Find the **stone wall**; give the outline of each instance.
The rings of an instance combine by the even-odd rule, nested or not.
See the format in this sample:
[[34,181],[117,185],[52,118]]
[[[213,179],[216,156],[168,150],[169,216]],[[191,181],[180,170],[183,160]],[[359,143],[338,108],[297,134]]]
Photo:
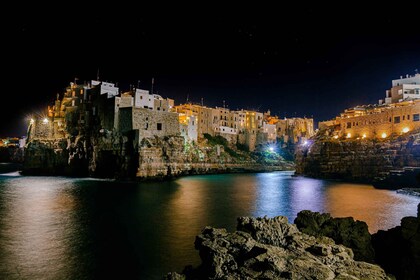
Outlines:
[[146,109],[140,108],[133,108],[133,129],[139,129],[140,133],[140,138],[146,138],[156,136],[161,137],[165,136],[169,136],[180,135],[180,131],[178,118],[178,114],[172,112],[154,111]]
[[306,145],[299,145],[296,149],[295,159],[296,161],[296,174],[303,174],[314,177],[327,178],[333,178],[366,181],[371,181],[378,177],[386,176],[389,171],[393,169],[409,166],[416,167],[420,167],[420,134],[418,133],[382,140],[369,140],[365,139],[355,140],[335,140],[319,138],[312,140]]
[[398,106],[384,109],[382,112],[365,115],[361,116],[345,118],[339,118],[338,122],[341,128],[340,135],[344,136],[348,136],[351,138],[363,137],[364,136],[368,138],[382,138],[389,137],[391,134],[400,135],[409,131],[412,131],[420,128],[420,102],[416,101],[409,105],[403,106]]

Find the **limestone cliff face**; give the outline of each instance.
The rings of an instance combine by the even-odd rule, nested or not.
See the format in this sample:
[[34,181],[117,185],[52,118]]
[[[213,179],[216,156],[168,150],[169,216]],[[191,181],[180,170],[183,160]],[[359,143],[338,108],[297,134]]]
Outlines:
[[284,161],[279,161],[279,164],[275,166],[266,166],[259,163],[250,157],[249,153],[243,153],[233,156],[225,151],[223,146],[219,145],[212,145],[189,143],[184,143],[184,138],[179,136],[159,138],[157,137],[143,139],[139,148],[139,166],[136,174],[137,178],[159,178],[174,177],[189,174],[201,174],[246,171],[292,170],[292,164]]
[[296,151],[296,173],[314,177],[327,178],[334,178],[367,181],[371,181],[377,177],[386,176],[390,170],[407,166],[420,167],[420,134],[418,133],[387,140],[333,140],[320,137],[316,138],[309,145],[298,147]]
[[259,163],[246,152],[237,152],[233,155],[227,153],[222,145],[209,145],[205,143],[197,144],[185,143],[183,137],[179,136],[144,138],[138,147],[135,133],[127,133],[123,134],[111,132],[104,132],[98,135],[87,137],[71,137],[48,140],[33,140],[28,143],[25,153],[24,174],[64,175],[71,176],[88,176],[111,178],[165,179],[190,174],[204,174],[229,172],[254,171],[293,170],[293,164],[285,161],[279,161],[277,165],[269,166]]

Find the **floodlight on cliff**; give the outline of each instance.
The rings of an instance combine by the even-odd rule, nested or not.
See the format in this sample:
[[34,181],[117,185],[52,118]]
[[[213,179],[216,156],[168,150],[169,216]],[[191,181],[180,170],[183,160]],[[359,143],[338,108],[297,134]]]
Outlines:
[[42,122],[44,123],[42,124],[47,124],[49,122],[48,118],[44,118]]
[[30,124],[34,124],[35,121],[32,117],[30,120]]

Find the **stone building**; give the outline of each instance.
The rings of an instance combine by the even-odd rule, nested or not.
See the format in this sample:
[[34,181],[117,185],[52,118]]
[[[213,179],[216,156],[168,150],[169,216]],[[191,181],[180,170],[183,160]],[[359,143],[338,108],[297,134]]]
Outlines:
[[413,100],[394,103],[384,106],[367,106],[364,108],[359,107],[358,110],[351,111],[347,111],[341,116],[336,118],[339,128],[336,134],[338,137],[355,138],[385,138],[391,135],[400,135],[420,128],[420,100]]
[[214,136],[213,123],[213,109],[205,106],[189,103],[174,106],[174,110],[179,114],[183,114],[188,117],[191,116],[195,116],[197,124],[197,139],[203,139],[203,134],[208,134]]
[[347,109],[333,120],[324,122],[320,122],[320,129],[328,131],[330,136],[336,138],[360,139],[367,138],[386,138],[390,136],[394,136],[401,135],[410,131],[420,129],[420,74],[403,77],[392,81],[392,88],[386,91],[385,102],[380,99],[379,104],[358,106],[353,108]]
[[128,107],[126,108],[120,108],[119,113],[119,131],[123,133],[132,130],[138,130],[139,140],[140,141],[144,138],[159,136],[159,137],[180,135],[180,130],[178,117],[178,113],[170,112],[156,111],[144,108]]

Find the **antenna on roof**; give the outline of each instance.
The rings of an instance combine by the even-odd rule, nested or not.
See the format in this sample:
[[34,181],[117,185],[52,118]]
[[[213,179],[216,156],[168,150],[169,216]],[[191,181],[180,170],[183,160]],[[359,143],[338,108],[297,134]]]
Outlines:
[[190,102],[189,101],[189,94],[187,92],[186,103]]
[[201,99],[201,106],[203,106],[203,96]]
[[141,87],[140,86],[140,80],[138,80],[137,83],[137,88]]
[[154,77],[152,77],[151,91],[151,94],[155,93],[154,92]]
[[99,76],[100,72],[99,67],[97,70],[97,81],[100,81],[100,74]]
[[225,100],[223,100],[223,108],[225,108]]

